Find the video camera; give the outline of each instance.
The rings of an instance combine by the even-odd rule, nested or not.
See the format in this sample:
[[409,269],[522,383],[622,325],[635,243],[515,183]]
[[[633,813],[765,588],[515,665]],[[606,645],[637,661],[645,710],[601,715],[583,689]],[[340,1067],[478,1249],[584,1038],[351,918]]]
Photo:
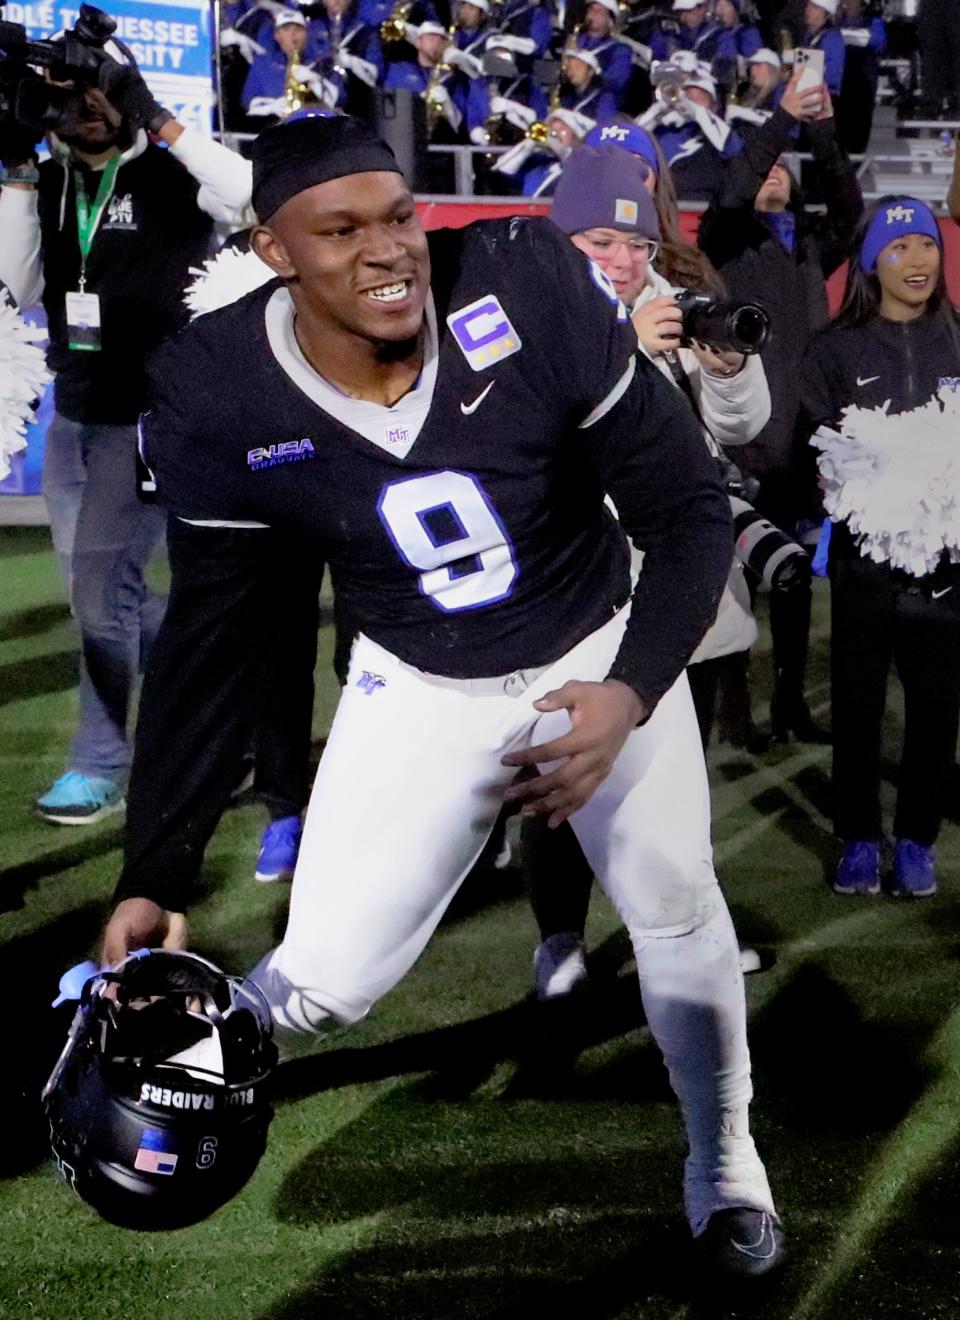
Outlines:
[[[105,57],[104,46],[116,29],[115,19],[85,2],[80,7],[77,23],[58,40],[32,40],[22,25],[0,19],[0,127],[10,124],[42,134],[60,129],[80,118],[84,88],[97,85],[100,67]],[[47,71],[49,79],[37,72],[37,66]],[[60,87],[56,83],[71,83],[71,87]]]
[[769,335],[770,321],[765,309],[754,303],[738,303],[716,299],[711,295],[689,290],[681,290],[675,294],[675,300],[683,315],[681,345],[688,346],[691,340],[697,340],[715,350],[736,352],[746,355],[756,354],[761,350]]

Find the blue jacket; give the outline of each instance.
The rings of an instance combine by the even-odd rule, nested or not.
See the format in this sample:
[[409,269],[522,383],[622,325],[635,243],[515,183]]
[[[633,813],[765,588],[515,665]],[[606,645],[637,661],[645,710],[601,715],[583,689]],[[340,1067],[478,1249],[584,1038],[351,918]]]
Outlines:
[[583,49],[594,53],[600,65],[604,83],[619,105],[632,73],[632,54],[630,48],[614,36],[593,36],[580,34],[576,44]]
[[815,34],[805,33],[801,46],[823,49],[825,58],[824,80],[832,97],[839,95],[842,83],[846,52],[841,30],[828,23]]
[[712,65],[717,57],[735,62],[738,52],[732,30],[708,18],[695,30],[680,24],[677,31],[660,31],[655,33],[650,43],[653,59],[665,60],[676,50],[692,51],[701,60]]

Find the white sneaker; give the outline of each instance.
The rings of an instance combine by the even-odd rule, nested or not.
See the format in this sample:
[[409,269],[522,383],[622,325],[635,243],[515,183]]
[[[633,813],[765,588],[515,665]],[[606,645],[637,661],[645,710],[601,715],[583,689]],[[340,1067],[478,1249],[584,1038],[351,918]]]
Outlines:
[[585,942],[577,932],[562,932],[550,936],[539,945],[534,954],[535,989],[538,1000],[544,1001],[566,996],[587,982],[588,976],[585,959]]

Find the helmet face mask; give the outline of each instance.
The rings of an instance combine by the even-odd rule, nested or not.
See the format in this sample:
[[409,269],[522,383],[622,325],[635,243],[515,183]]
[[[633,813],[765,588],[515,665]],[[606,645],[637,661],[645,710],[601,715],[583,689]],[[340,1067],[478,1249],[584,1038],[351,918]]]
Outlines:
[[254,1171],[263,1152],[272,1112],[267,1090],[276,1058],[268,1009],[255,985],[227,975],[197,955],[162,950],[142,951],[91,980],[85,988],[65,1046],[43,1094],[54,1156],[61,1174],[102,1217],[122,1227],[169,1230],[205,1219],[240,1190]]

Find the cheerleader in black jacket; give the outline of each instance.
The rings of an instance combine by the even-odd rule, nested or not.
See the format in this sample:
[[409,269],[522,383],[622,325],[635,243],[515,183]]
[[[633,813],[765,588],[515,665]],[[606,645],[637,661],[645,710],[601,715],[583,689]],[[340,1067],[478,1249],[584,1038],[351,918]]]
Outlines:
[[905,722],[894,829],[893,893],[921,897],[936,893],[933,845],[940,827],[944,782],[954,758],[960,703],[960,322],[946,292],[941,236],[934,216],[922,202],[906,197],[885,197],[869,210],[861,224],[840,313],[812,344],[804,366],[804,403],[813,423],[825,504],[834,524],[830,551],[835,830],[845,847],[832,887],[839,894],[879,894],[879,845],[882,833],[879,797],[881,732],[890,664],[894,661],[903,687]]

